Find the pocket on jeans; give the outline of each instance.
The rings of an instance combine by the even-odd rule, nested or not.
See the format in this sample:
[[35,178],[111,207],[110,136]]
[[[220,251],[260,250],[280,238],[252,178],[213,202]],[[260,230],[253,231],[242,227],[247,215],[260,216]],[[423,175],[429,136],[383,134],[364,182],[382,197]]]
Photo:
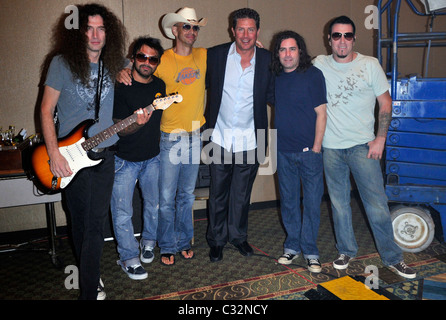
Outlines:
[[125,160],[122,159],[116,156],[115,157],[115,161],[114,159],[115,165],[115,173],[119,172],[124,166],[125,164]]

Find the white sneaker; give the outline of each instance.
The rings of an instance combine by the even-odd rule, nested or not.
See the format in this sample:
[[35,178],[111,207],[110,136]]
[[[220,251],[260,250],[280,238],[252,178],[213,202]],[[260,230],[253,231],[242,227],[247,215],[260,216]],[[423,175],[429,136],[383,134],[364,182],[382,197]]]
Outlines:
[[101,278],[100,277],[99,284],[97,290],[97,300],[105,300],[106,296],[106,294],[104,290],[104,284]]
[[294,259],[298,258],[298,254],[295,255],[290,253],[285,253],[278,259],[278,263],[282,264],[287,265],[291,264]]
[[321,269],[321,264],[319,260],[320,259],[307,259],[307,263],[308,269],[310,272],[319,273],[321,272],[322,268]]

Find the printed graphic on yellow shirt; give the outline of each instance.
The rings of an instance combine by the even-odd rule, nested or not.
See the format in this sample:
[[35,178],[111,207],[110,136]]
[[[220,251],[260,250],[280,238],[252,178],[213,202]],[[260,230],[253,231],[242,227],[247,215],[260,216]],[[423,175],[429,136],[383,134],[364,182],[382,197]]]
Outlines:
[[178,76],[175,81],[178,83],[180,82],[185,85],[189,85],[195,82],[195,80],[200,78],[200,70],[198,69],[194,70],[193,68],[187,67],[183,69],[178,73]]

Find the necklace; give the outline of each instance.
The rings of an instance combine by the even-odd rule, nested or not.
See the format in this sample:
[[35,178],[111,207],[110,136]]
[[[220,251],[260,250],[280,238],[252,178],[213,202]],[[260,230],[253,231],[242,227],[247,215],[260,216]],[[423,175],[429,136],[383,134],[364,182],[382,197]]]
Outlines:
[[[175,72],[173,77],[177,83],[180,82],[178,75],[178,63],[176,57],[176,48],[172,48],[174,49],[172,50],[176,66],[176,72]],[[197,77],[199,77],[200,73],[200,70],[195,60],[194,54],[192,48],[191,53],[193,62],[196,68],[194,72]]]

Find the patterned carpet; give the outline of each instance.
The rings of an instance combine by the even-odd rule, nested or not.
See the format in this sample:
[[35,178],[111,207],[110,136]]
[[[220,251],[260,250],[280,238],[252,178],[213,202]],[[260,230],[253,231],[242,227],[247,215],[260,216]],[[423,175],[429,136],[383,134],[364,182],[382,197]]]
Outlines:
[[[446,245],[434,240],[430,247],[419,253],[405,253],[405,262],[417,270],[418,274],[416,279],[409,281],[398,276],[383,266],[374,245],[371,234],[364,217],[362,208],[357,200],[353,198],[354,227],[359,247],[358,257],[352,261],[348,269],[341,271],[332,268],[332,262],[337,255],[329,210],[329,202],[324,200],[322,204],[321,223],[318,242],[323,269],[321,274],[310,273],[306,268],[303,257],[296,259],[294,264],[286,266],[277,263],[276,259],[282,254],[282,246],[285,236],[280,220],[280,212],[278,208],[270,208],[250,211],[248,242],[253,246],[255,254],[248,258],[241,256],[233,246],[228,244],[225,248],[223,261],[210,264],[208,256],[209,249],[205,239],[207,221],[204,213],[195,215],[195,259],[185,261],[177,255],[175,265],[170,267],[161,265],[159,259],[159,249],[155,249],[156,257],[152,263],[144,266],[150,275],[147,279],[139,281],[129,279],[115,262],[118,258],[115,243],[111,241],[106,241],[102,261],[102,275],[108,300],[242,300],[309,300],[304,294],[322,283],[345,276],[364,275],[366,267],[373,265],[379,269],[379,286],[399,299],[408,300],[430,299],[423,296],[424,283],[434,276],[439,277],[446,273]],[[74,260],[67,236],[59,236],[57,251],[63,266],[58,269],[53,265],[47,254],[48,243],[46,239],[22,246],[16,251],[4,252],[0,254],[0,300],[76,300],[80,292],[72,287],[72,267]],[[30,249],[42,249],[34,252]]]

